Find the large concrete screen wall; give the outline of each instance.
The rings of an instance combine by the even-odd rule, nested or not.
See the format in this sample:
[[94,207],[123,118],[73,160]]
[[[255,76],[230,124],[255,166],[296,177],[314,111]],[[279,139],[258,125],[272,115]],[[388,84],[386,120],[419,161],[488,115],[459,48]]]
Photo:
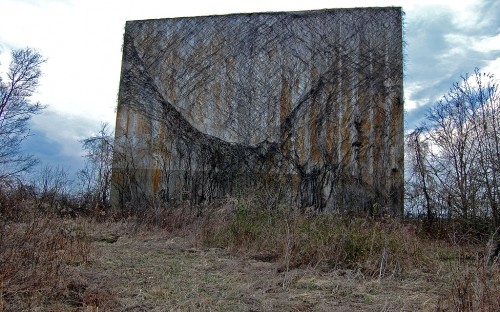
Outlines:
[[401,214],[403,190],[402,14],[400,8],[362,8],[283,13],[261,13],[135,21],[127,22],[124,37],[122,70],[117,115],[115,156],[113,170],[112,202],[116,207],[155,199],[164,202],[188,201],[199,203],[225,197],[271,190],[282,202],[299,208],[312,207],[318,210],[351,211],[365,211],[374,207],[384,207],[394,214]]

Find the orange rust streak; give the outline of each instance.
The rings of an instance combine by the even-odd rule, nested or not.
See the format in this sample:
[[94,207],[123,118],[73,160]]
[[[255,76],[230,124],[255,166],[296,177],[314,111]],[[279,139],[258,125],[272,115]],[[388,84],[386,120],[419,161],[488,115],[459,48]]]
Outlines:
[[314,108],[316,106],[313,106],[310,111],[310,123],[309,121],[310,127],[310,145],[311,153],[310,158],[314,161],[319,161],[320,159],[320,152],[317,140],[317,134],[318,126],[315,119],[316,117],[316,112]]
[[[310,148],[311,152],[310,157],[312,161],[319,162],[320,160],[320,152],[318,140],[317,136],[319,132],[320,128],[316,120],[316,117],[321,115],[321,112],[317,112],[319,105],[313,105],[315,104],[311,105],[309,122],[310,128]],[[314,66],[311,71],[311,81],[317,81],[318,77],[318,70]]]
[[160,183],[161,177],[161,173],[160,169],[154,168],[156,169],[152,169],[152,187],[153,193],[157,193],[159,190]]
[[282,81],[281,91],[280,100],[280,122],[284,122],[283,121],[291,111],[291,105],[290,92],[289,87],[285,78],[283,76]]

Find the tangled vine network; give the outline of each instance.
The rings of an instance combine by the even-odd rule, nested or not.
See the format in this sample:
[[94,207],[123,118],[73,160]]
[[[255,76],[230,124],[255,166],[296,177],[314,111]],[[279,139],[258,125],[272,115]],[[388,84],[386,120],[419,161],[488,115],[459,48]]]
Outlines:
[[403,111],[402,10],[391,8],[334,9],[302,12],[260,13],[134,21],[127,22],[124,37],[122,70],[118,105],[112,197],[116,205],[135,203],[156,197],[166,202],[188,200],[193,203],[202,203],[225,197],[260,191],[273,195],[270,204],[283,203],[300,210],[311,206],[318,211],[361,212],[376,208],[394,215],[402,214],[403,207]]

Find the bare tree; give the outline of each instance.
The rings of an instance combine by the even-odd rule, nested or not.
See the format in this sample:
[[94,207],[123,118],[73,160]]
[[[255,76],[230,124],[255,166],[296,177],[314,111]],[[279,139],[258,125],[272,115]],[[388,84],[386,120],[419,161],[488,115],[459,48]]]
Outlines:
[[72,182],[68,174],[68,170],[60,166],[40,165],[38,172],[35,172],[33,185],[37,195],[38,203],[38,207],[43,210],[46,211],[50,210],[60,212],[64,212],[65,204],[69,201],[66,199],[70,198]]
[[[411,152],[412,163],[411,176],[419,187],[413,188],[411,183],[409,189],[416,196],[409,196],[410,200],[418,200],[418,194],[424,194],[427,215],[431,216],[433,210],[447,211],[448,215],[459,216],[466,219],[475,218],[485,218],[490,219],[495,228],[500,223],[499,216],[500,185],[498,180],[499,170],[500,141],[499,137],[500,123],[499,119],[500,103],[498,84],[493,75],[481,73],[476,69],[475,74],[463,76],[460,82],[455,83],[446,96],[433,107],[427,115],[428,123],[426,130],[420,129],[407,136],[408,146]],[[432,187],[428,186],[431,181],[435,181]]]
[[[433,203],[431,195],[432,176],[429,172],[428,159],[430,150],[429,149],[429,143],[425,140],[424,133],[425,129],[421,128],[417,128],[406,136],[407,156],[410,166],[410,176],[407,177],[406,186],[407,192],[410,192],[411,199],[416,205],[415,209],[420,213],[419,206],[423,206],[424,212],[428,220],[432,220],[434,216],[435,212],[433,207]],[[423,194],[423,199],[417,199],[422,196]]]
[[477,168],[476,182],[482,186],[482,201],[488,212],[492,216],[496,227],[500,222],[499,206],[500,198],[500,183],[499,179],[500,169],[500,100],[499,85],[492,74],[481,73],[476,69],[475,74],[471,77],[464,78],[463,84],[459,90],[463,94],[468,97],[468,101],[474,105],[474,114],[469,117],[469,121],[473,126],[473,135],[477,150],[477,157],[475,161]]
[[38,102],[33,103],[30,99],[38,86],[41,75],[41,71],[40,67],[46,60],[36,51],[30,48],[12,51],[12,60],[7,72],[5,82],[0,76],[0,182],[9,180],[16,177],[21,173],[26,171],[36,164],[36,160],[33,156],[24,154],[21,147],[22,142],[26,139],[29,134],[28,122],[33,115],[38,113],[45,107]]
[[447,188],[445,191],[450,207],[452,208],[463,217],[467,218],[470,212],[475,211],[476,197],[476,192],[473,178],[474,170],[474,161],[477,151],[473,146],[475,143],[473,140],[473,126],[468,122],[467,118],[473,108],[469,106],[462,94],[458,93],[456,88],[452,88],[448,95],[443,98],[435,107],[430,110],[428,118],[431,123],[431,129],[429,132],[430,141],[438,148],[433,158],[434,162],[434,168],[439,178]]
[[94,136],[88,138],[82,141],[83,148],[86,152],[86,165],[85,169],[81,170],[79,174],[84,189],[84,193],[91,195],[93,204],[105,207],[109,205],[109,198],[111,179],[111,169],[113,150],[113,137],[108,124],[105,123],[101,125],[99,132]]

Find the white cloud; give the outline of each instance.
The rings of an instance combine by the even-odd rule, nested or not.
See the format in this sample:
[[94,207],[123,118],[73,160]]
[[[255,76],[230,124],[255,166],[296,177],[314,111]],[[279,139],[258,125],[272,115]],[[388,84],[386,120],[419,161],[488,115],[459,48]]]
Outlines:
[[58,144],[61,148],[60,153],[66,157],[80,157],[82,154],[81,145],[80,141],[93,135],[97,132],[100,126],[99,122],[88,118],[61,114],[51,109],[47,109],[41,114],[33,117],[31,124],[33,130],[37,132],[42,132],[52,141]]
[[500,33],[495,36],[489,37],[491,36],[484,36],[478,39],[472,46],[475,50],[483,52],[500,51]]
[[406,111],[410,111],[418,108],[428,103],[430,99],[426,98],[421,98],[417,100],[414,99],[413,95],[424,87],[426,87],[419,84],[413,84],[410,86],[405,88],[405,109]]
[[495,75],[496,79],[500,81],[500,57],[499,57],[494,60],[488,63],[488,65],[482,68],[480,68],[481,71],[487,73],[491,73]]

